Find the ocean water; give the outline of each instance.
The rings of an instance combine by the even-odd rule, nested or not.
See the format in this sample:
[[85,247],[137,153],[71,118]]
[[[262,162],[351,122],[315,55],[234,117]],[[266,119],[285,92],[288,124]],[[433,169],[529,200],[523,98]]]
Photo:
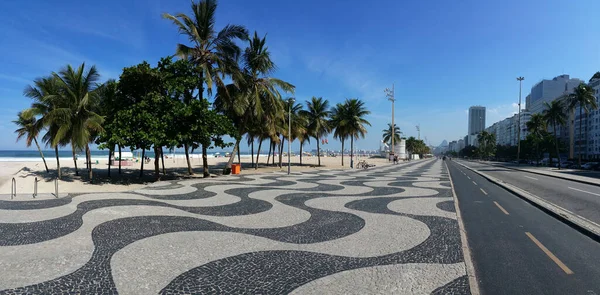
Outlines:
[[[41,157],[39,151],[32,149],[34,150],[0,150],[0,162],[34,162],[41,161]],[[108,150],[97,150],[95,151],[91,151],[91,156],[93,161],[98,160],[108,160]],[[59,150],[59,160],[72,160],[72,150]],[[165,150],[164,155],[170,158],[185,158],[185,153],[181,152],[182,153],[177,152],[173,153]],[[42,151],[46,160],[54,160],[56,156],[54,150]],[[223,157],[226,152],[216,152],[207,154],[208,157]],[[201,151],[197,150],[192,154],[190,154],[190,158],[201,158]],[[79,159],[85,158],[85,152],[78,152],[76,154]],[[146,151],[145,155],[151,158],[154,158],[154,152],[150,151]],[[133,153],[135,157],[141,157],[141,151],[134,151]],[[242,152],[240,157],[250,157],[250,154]],[[261,153],[260,157],[266,156]]]

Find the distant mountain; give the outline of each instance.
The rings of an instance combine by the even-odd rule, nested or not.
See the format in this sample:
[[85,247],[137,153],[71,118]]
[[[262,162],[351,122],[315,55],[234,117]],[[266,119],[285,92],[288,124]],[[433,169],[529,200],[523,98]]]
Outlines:
[[445,140],[443,140],[441,144],[440,143],[439,147],[447,147],[448,146],[448,142]]

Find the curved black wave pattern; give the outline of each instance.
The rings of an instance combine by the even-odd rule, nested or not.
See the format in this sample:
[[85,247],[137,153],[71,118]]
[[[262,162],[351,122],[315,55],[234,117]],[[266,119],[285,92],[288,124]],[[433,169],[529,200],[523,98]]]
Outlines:
[[[74,292],[76,294],[104,294],[104,292],[115,292],[115,286],[111,276],[110,261],[112,255],[130,243],[149,237],[166,233],[189,231],[216,231],[244,233],[282,241],[297,240],[301,242],[319,242],[334,239],[338,237],[354,233],[364,226],[365,221],[351,214],[340,212],[332,215],[330,211],[318,213],[324,210],[312,209],[314,213],[310,220],[302,224],[282,228],[266,229],[247,229],[233,228],[205,220],[188,217],[166,216],[151,216],[133,217],[114,220],[100,224],[92,232],[92,238],[95,248],[91,259],[81,268],[70,274],[42,283],[14,289],[0,291],[0,294],[49,294]],[[328,230],[320,233],[315,231],[321,223],[326,223]]]
[[467,274],[456,279],[445,285],[434,290],[431,294],[433,295],[437,295],[460,294],[471,294]]
[[455,210],[454,201],[444,201],[436,204],[436,207],[442,210],[455,213],[456,212]]
[[77,195],[69,194],[68,196],[60,198],[49,199],[43,200],[19,201],[0,201],[0,209],[5,210],[28,210],[58,207],[71,203],[72,198]]

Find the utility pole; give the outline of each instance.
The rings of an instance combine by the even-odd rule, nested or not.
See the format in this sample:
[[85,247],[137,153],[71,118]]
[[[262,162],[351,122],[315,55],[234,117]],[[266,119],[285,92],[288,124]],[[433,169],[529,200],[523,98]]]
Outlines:
[[391,141],[391,154],[395,154],[395,148],[394,143],[395,133],[394,114],[394,104],[395,100],[394,93],[394,85],[393,83],[391,91],[388,87],[384,90],[386,94],[387,99],[392,102],[392,112]]
[[418,132],[418,140],[420,140],[420,124],[418,124],[417,126],[416,124],[416,129]]
[[520,143],[521,119],[521,102],[522,86],[522,82],[525,78],[521,76],[516,78],[519,82],[519,93],[518,112],[518,120],[517,141],[518,145],[517,156],[517,164],[519,167],[520,163]]

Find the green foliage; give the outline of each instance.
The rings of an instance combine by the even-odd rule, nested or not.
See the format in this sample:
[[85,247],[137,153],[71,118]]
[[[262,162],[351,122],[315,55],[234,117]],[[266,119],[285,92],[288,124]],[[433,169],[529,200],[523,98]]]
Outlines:
[[429,147],[427,146],[423,140],[417,139],[412,136],[407,139],[406,140],[406,151],[407,151],[411,154],[418,154],[422,157],[424,154],[428,154],[431,152]]
[[496,147],[496,134],[488,132],[484,130],[479,134],[478,139],[478,144],[477,153],[480,158],[484,159],[488,159],[494,156]]
[[388,123],[388,128],[383,130],[382,129],[383,135],[383,142],[388,143],[389,143],[391,147],[392,137],[392,133],[394,136],[394,143],[399,143],[401,139],[401,133],[400,128],[395,124],[394,124],[393,128],[391,123]]

